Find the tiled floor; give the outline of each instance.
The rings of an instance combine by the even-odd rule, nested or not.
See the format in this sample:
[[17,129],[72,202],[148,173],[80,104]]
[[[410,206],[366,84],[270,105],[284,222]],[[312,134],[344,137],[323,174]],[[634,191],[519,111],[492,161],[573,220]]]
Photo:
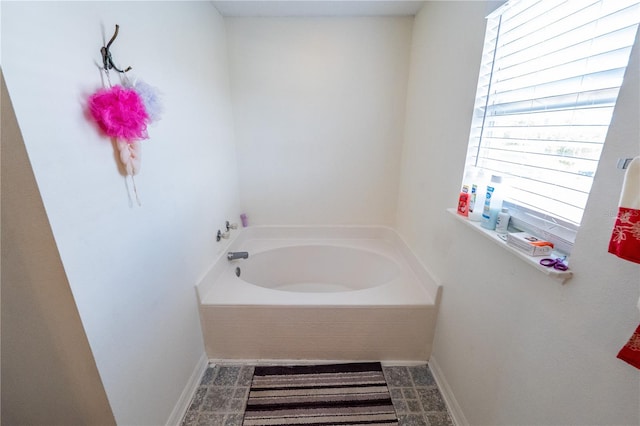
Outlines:
[[[246,365],[226,364],[208,368],[203,376],[199,387],[183,420],[182,426],[241,426],[246,402],[251,382],[254,367]],[[393,403],[401,426],[449,426],[453,425],[434,379],[427,365],[407,367],[383,367],[384,372]]]
[[383,367],[386,380],[399,421],[399,426],[452,426],[453,424],[448,413],[447,408],[433,377],[427,365],[407,367]]

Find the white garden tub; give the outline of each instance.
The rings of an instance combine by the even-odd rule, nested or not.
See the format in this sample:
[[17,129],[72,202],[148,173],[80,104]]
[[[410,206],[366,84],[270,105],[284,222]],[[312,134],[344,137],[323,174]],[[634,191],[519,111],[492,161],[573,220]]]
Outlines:
[[[197,286],[202,326],[207,353],[211,359],[258,360],[266,361],[287,360],[358,360],[425,361],[430,355],[439,298],[441,289],[393,229],[381,227],[251,227],[243,230],[224,252]],[[226,251],[247,251],[249,259],[227,261]]]

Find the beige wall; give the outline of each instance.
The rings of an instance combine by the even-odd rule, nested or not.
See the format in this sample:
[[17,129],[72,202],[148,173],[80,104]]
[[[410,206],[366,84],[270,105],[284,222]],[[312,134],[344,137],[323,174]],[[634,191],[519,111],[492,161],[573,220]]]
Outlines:
[[100,425],[115,424],[98,371],[81,322],[34,177],[6,87],[2,76],[1,104],[2,120],[1,147],[2,236],[1,275],[1,367],[2,381],[1,422],[6,425],[28,424],[33,425],[69,425],[73,424]]
[[394,225],[404,124],[404,112],[413,17],[387,17],[347,18],[325,17],[321,18],[226,18],[227,23],[241,202],[253,224],[325,224]]

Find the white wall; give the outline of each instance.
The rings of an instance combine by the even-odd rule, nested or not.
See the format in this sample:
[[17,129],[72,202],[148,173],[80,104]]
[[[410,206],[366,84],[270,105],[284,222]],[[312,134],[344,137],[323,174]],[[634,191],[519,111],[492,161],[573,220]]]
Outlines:
[[640,424],[640,376],[636,369],[615,358],[639,321],[635,305],[639,294],[640,267],[606,253],[624,173],[615,168],[616,158],[638,156],[640,145],[638,83],[640,44],[637,39],[633,59],[623,86],[571,262],[575,277],[563,285],[546,277],[451,218],[444,210],[455,205],[460,186],[488,6],[483,2],[428,2],[415,19],[398,217],[398,228],[414,250],[444,284],[433,355],[469,423],[474,425],[553,424]]
[[398,18],[227,18],[227,23],[242,206],[254,224],[394,224],[395,217],[412,25],[412,17]]
[[[226,219],[237,219],[239,211],[237,176],[228,76],[224,22],[210,2],[2,2],[2,63],[9,91],[64,268],[110,404],[118,424],[165,424],[189,379],[204,355],[194,286],[222,248],[214,236]],[[136,74],[164,92],[165,117],[150,128],[150,139],[143,142],[142,172],[136,179],[143,207],[130,206],[124,179],[120,176],[110,140],[100,135],[82,112],[88,95],[100,86],[100,46],[111,37],[116,23],[120,25],[120,33],[111,50],[118,66],[132,65]]]

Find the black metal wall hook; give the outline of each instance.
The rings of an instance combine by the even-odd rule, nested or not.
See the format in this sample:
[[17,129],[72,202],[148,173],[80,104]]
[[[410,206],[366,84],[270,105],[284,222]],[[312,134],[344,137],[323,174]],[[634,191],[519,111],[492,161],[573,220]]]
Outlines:
[[111,45],[117,37],[119,30],[119,26],[117,23],[115,26],[115,31],[112,37],[105,47],[104,45],[101,49],[101,52],[103,60],[103,64],[105,71],[112,69],[114,69],[120,73],[124,73],[130,71],[133,67],[127,67],[124,71],[117,68],[113,62],[112,56],[109,50]]

